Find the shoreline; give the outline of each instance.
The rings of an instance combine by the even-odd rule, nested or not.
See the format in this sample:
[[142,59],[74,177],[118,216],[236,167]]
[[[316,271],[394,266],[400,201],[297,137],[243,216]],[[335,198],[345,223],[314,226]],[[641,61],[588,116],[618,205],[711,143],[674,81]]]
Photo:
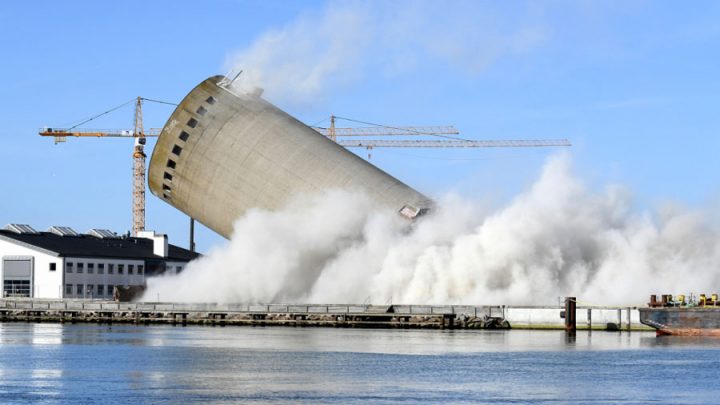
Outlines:
[[[560,316],[565,307],[557,306],[461,305],[374,305],[320,304],[230,304],[208,303],[119,302],[99,300],[5,298],[0,300],[0,322],[71,323],[119,323],[145,325],[156,324],[221,326],[258,326],[411,329],[511,329],[534,330],[565,330],[564,321]],[[577,330],[625,332],[650,331],[655,330],[641,324],[637,307],[577,307]]]

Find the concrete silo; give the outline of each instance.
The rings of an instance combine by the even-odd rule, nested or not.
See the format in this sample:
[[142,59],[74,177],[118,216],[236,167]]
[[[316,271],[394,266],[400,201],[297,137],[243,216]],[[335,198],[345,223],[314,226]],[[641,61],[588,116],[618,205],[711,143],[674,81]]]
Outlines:
[[414,218],[431,207],[432,202],[426,197],[307,126],[257,95],[235,93],[222,85],[223,76],[215,76],[204,81],[191,91],[178,106],[164,127],[153,152],[148,175],[149,186],[152,193],[227,238],[231,236],[233,222],[249,209],[255,207],[273,210],[284,208],[292,197],[300,193],[312,193],[330,189],[342,189],[364,192],[380,207],[396,211],[409,218]]

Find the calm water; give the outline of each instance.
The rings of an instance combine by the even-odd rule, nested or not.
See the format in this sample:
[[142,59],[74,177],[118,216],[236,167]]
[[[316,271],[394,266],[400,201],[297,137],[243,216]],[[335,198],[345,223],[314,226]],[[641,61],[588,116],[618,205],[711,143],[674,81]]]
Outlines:
[[720,339],[655,338],[653,333],[579,332],[575,341],[568,341],[561,331],[430,331],[339,329],[318,328],[122,326],[35,324],[0,324],[0,403],[185,403],[196,402],[363,403],[426,402],[447,403],[568,403],[617,404],[667,403],[709,404],[720,403]]

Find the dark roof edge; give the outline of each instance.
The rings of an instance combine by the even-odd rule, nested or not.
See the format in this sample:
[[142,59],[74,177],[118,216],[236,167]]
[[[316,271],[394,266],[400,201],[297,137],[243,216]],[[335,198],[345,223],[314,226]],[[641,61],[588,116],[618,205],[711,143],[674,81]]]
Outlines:
[[146,257],[123,257],[108,255],[88,255],[66,254],[58,254],[57,257],[70,258],[84,258],[82,259],[91,258],[120,260],[148,261],[155,260],[163,261],[180,262],[188,263],[195,259],[193,258],[187,260],[182,258],[174,257],[165,257],[157,256],[152,258]]

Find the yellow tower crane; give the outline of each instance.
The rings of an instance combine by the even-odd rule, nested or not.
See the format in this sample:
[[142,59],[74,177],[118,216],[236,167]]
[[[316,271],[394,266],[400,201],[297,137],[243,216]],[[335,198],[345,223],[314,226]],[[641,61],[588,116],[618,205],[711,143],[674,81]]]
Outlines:
[[[347,148],[364,148],[368,150],[368,157],[370,157],[370,151],[375,148],[472,148],[505,147],[556,147],[571,146],[570,140],[564,139],[499,140],[474,140],[459,138],[453,135],[458,135],[459,131],[452,126],[443,126],[421,127],[404,126],[398,127],[372,123],[331,115],[329,127],[312,126],[313,129]],[[371,137],[380,136],[392,136],[415,137],[415,139],[337,139],[347,137],[358,137],[361,136]],[[371,125],[364,127],[336,127],[336,120],[343,120],[363,125]],[[427,139],[433,137],[439,137],[445,139]]]
[[[160,129],[151,129],[147,132],[143,129],[142,106],[144,100],[158,102],[154,100],[137,97],[137,98],[89,119],[69,128],[55,128],[45,127],[40,129],[39,134],[43,136],[50,136],[54,138],[56,144],[66,141],[66,137],[121,137],[134,139],[133,158],[132,217],[132,235],[136,237],[140,231],[145,231],[145,177],[146,167],[145,162],[146,156],[144,149],[146,142],[146,137],[157,137],[160,133]],[[89,129],[78,129],[77,127],[135,101],[134,130],[111,130]]]

